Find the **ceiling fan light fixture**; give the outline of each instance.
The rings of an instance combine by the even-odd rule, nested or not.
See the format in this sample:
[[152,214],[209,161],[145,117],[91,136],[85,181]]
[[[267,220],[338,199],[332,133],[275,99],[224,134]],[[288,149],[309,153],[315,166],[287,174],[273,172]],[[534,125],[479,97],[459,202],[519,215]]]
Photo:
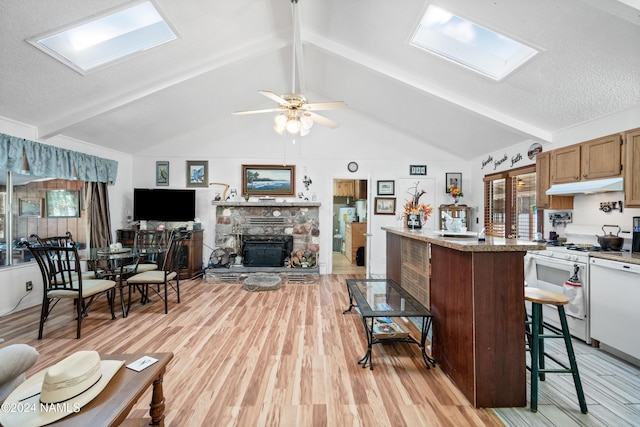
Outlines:
[[278,127],[282,127],[283,129],[286,124],[288,119],[288,118],[287,114],[283,113],[278,115],[274,118],[275,125]]
[[302,124],[298,118],[297,116],[294,117],[289,119],[286,124],[286,129],[289,133],[294,134],[295,134],[299,133],[302,128]]
[[302,128],[308,131],[310,130],[314,123],[312,119],[306,115],[303,114],[300,119],[300,120],[302,124]]

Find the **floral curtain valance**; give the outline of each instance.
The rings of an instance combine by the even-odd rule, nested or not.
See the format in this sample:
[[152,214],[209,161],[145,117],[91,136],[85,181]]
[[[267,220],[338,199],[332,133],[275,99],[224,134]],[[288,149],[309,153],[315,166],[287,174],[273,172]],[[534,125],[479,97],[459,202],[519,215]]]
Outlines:
[[0,133],[0,169],[22,174],[62,179],[79,180],[91,182],[103,182],[111,184],[116,180],[118,163],[119,162],[44,144]]

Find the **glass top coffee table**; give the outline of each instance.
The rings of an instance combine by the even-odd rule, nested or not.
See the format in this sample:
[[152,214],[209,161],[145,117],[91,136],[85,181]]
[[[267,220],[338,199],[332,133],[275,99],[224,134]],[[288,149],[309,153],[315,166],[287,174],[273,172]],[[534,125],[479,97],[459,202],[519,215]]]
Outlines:
[[[372,370],[372,345],[383,342],[394,341],[407,342],[416,344],[420,347],[422,355],[428,369],[430,369],[430,364],[435,367],[436,362],[426,352],[426,339],[432,324],[433,316],[430,311],[392,280],[384,279],[346,279],[350,305],[342,314],[349,312],[355,307],[362,317],[364,327],[367,338],[367,352],[358,362],[364,368],[368,365]],[[421,318],[421,334],[419,342],[406,331],[399,327],[392,319],[398,317]]]

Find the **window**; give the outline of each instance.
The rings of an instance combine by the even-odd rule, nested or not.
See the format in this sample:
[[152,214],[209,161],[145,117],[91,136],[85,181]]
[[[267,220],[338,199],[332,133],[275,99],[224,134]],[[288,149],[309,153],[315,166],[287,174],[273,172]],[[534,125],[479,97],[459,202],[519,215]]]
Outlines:
[[497,80],[501,80],[539,53],[534,49],[521,43],[433,5],[429,6],[410,42],[410,45],[423,49],[457,63],[472,70]]
[[485,187],[485,228],[487,236],[515,238],[515,237],[526,240],[533,240],[539,221],[536,205],[536,181],[535,166],[529,166],[497,174],[489,175],[484,177]]
[[150,1],[146,1],[116,12],[105,15],[93,20],[68,27],[27,40],[28,42],[82,74],[92,71],[120,59],[176,39],[176,35]]

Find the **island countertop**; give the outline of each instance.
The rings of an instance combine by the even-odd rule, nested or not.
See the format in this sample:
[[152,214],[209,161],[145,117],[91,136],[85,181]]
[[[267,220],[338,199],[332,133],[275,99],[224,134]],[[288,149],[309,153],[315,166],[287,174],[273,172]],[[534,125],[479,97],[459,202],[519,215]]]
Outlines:
[[445,236],[432,232],[424,230],[413,230],[402,227],[382,227],[382,230],[401,236],[465,252],[514,252],[534,250],[541,250],[546,248],[545,244],[523,240],[515,239],[507,239],[487,236],[484,241],[478,241],[477,234],[470,234],[469,236],[455,237]]

